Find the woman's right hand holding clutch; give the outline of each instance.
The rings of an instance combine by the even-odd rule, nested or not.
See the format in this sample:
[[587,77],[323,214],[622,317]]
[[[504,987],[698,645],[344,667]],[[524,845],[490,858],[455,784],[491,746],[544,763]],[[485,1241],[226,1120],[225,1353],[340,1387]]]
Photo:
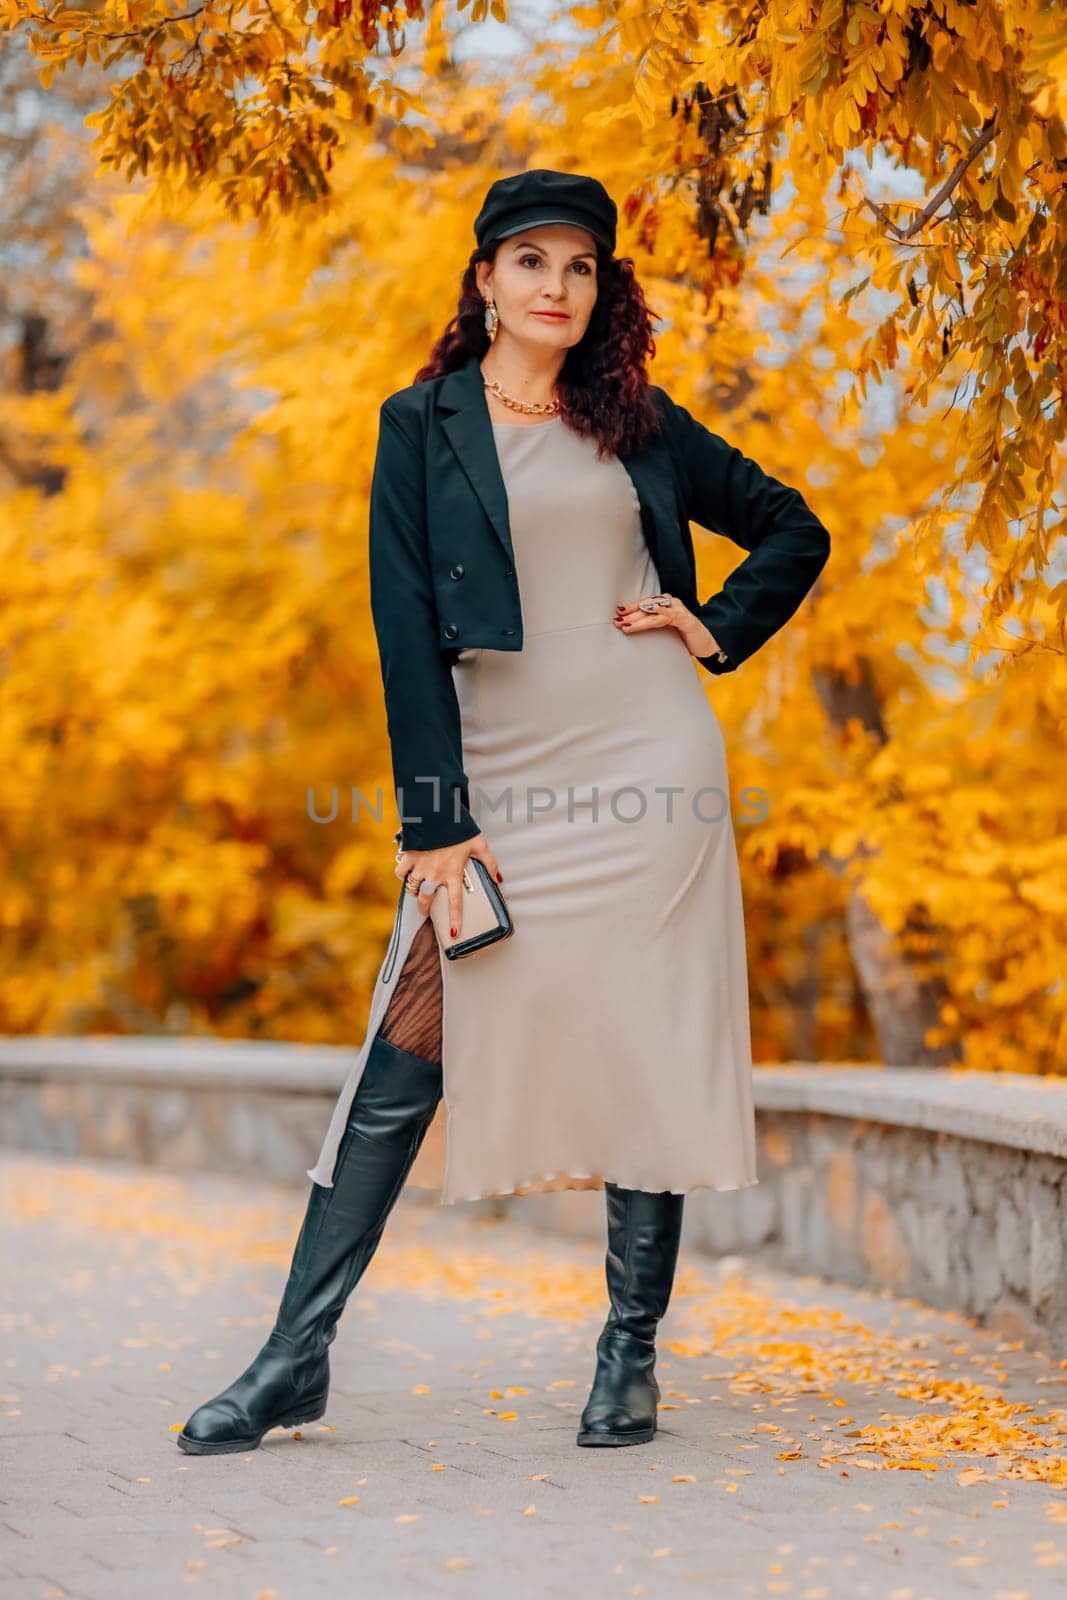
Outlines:
[[458,938],[462,931],[463,874],[468,859],[473,856],[481,860],[498,884],[503,881],[496,859],[484,834],[480,833],[453,845],[427,850],[404,850],[398,854],[395,869],[396,876],[405,882],[405,889],[417,895],[420,913],[428,914],[435,890],[447,883],[451,937]]

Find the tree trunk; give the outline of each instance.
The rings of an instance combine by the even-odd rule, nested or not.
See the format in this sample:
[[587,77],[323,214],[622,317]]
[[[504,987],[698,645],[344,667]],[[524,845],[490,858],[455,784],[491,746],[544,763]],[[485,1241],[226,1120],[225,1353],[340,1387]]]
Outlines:
[[[941,1005],[948,995],[940,975],[921,977],[914,959],[901,950],[897,938],[887,930],[869,904],[861,876],[850,878],[845,919],[850,953],[877,1034],[881,1061],[888,1066],[932,1066],[952,1064],[962,1058],[959,1046],[954,1040],[934,1047],[924,1043],[926,1031],[939,1025]],[[858,679],[850,679],[822,668],[814,673],[814,686],[832,727],[843,734],[849,718],[856,718],[867,733],[874,735],[879,745],[885,745],[887,737],[877,692],[867,660],[860,658]],[[934,931],[919,906],[910,914],[906,928],[929,935]],[[819,859],[839,875],[845,874],[850,862],[822,851]],[[851,860],[873,853],[861,844]]]

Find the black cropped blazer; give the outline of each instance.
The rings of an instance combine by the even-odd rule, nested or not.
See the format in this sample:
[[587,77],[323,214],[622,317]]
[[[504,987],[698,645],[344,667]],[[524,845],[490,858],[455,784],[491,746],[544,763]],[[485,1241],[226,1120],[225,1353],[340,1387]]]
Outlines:
[[[369,511],[370,603],[379,652],[398,812],[405,848],[421,850],[452,844],[482,831],[469,809],[469,785],[463,766],[459,708],[451,667],[466,646],[519,652],[523,645],[523,624],[506,497],[478,360],[471,356],[461,368],[392,393],[381,405]],[[733,671],[765,643],[796,611],[829,558],[829,534],[798,491],[773,477],[678,405],[658,386],[650,388],[664,423],[661,435],[640,450],[621,457],[639,496],[643,532],[664,588],[703,620],[726,655],[695,658],[711,673]],[[699,602],[690,520],[750,551],[712,598]]]

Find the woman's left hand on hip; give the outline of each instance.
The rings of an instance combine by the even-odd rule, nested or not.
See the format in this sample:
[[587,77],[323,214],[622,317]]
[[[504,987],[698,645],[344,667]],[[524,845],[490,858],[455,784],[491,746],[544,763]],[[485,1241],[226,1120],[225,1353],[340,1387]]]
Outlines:
[[720,648],[705,624],[676,597],[662,593],[642,596],[617,606],[613,621],[618,630],[628,634],[666,627],[676,628],[693,656],[713,655]]

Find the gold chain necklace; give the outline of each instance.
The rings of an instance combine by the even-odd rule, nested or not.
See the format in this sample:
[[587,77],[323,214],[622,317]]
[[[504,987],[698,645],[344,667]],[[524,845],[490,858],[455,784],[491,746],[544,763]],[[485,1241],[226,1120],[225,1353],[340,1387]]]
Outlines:
[[485,379],[483,373],[483,385],[505,404],[511,408],[526,414],[551,415],[559,411],[560,404],[558,398],[550,402],[544,403],[527,402],[507,394],[496,380]]

